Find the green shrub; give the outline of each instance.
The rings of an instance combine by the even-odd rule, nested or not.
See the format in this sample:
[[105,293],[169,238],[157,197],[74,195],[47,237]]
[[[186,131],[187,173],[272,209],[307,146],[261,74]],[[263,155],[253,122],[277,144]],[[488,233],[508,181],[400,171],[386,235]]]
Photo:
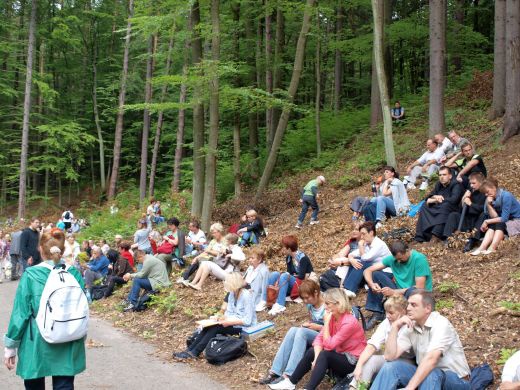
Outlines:
[[436,302],[436,310],[449,309],[453,308],[454,306],[454,300],[452,299],[441,299]]
[[460,286],[458,283],[446,281],[444,282],[443,282],[437,286],[438,291],[442,293],[452,293],[456,291],[456,290],[460,288]]
[[501,349],[500,353],[500,357],[497,361],[496,363],[499,365],[504,365],[509,358],[514,354],[515,354],[517,350],[515,349],[507,349],[503,348],[505,349]]

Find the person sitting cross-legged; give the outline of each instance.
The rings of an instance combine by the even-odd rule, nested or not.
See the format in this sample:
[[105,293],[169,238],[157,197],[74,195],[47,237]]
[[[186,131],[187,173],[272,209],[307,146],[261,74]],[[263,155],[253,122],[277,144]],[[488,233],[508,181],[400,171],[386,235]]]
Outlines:
[[501,379],[501,384],[499,390],[520,390],[520,351],[515,352],[506,362],[503,369]]
[[433,139],[428,139],[426,144],[427,150],[422,156],[411,164],[406,168],[407,176],[404,176],[404,183],[408,189],[415,189],[415,183],[420,176],[423,180],[419,190],[426,190],[427,188],[430,177],[439,170],[440,163],[444,156],[444,153],[442,149],[438,147],[437,141]]
[[396,101],[393,108],[390,109],[392,120],[394,122],[397,124],[404,120],[405,118],[405,110],[403,106],[402,108],[400,101]]
[[371,199],[371,203],[376,203],[376,226],[379,228],[387,215],[392,216],[402,215],[406,213],[410,205],[406,189],[398,174],[393,167],[389,166],[383,167],[383,180],[384,180],[379,188],[380,195]]
[[[384,314],[383,299],[396,294],[400,294],[406,297],[416,288],[432,291],[432,277],[428,261],[425,255],[415,250],[410,250],[405,242],[401,241],[394,241],[390,246],[391,256],[386,257],[379,263],[374,264],[364,271],[364,276],[369,287],[366,305],[366,310],[376,313]],[[386,267],[390,267],[393,273],[382,272]],[[369,321],[367,325],[368,330],[374,325]],[[392,274],[395,281],[392,278]]]
[[[393,322],[391,329],[386,342],[384,355],[386,362],[377,375],[372,385],[371,390],[419,389],[424,390],[445,389],[470,390],[469,378],[470,370],[464,352],[463,346],[455,329],[448,319],[435,311],[435,300],[431,292],[417,289],[408,297],[407,315]],[[414,352],[417,366],[398,359],[405,353]],[[405,331],[399,331],[404,327]]]
[[151,292],[163,288],[170,286],[170,282],[165,264],[159,259],[151,255],[147,255],[144,250],[139,249],[135,251],[135,258],[137,262],[143,264],[141,271],[134,273],[126,273],[123,277],[125,283],[132,279],[133,283],[128,298],[129,304],[123,311],[133,311],[137,305],[141,289]]

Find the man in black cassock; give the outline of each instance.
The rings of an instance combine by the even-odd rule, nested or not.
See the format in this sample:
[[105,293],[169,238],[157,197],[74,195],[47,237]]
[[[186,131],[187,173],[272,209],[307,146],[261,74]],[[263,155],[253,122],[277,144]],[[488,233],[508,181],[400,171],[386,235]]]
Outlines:
[[442,166],[439,171],[439,180],[436,184],[432,192],[427,196],[426,201],[420,211],[416,229],[416,234],[414,240],[418,242],[427,242],[431,240],[433,235],[442,240],[445,225],[450,213],[459,210],[460,202],[464,192],[464,188],[457,180],[452,177],[451,171],[448,167]]

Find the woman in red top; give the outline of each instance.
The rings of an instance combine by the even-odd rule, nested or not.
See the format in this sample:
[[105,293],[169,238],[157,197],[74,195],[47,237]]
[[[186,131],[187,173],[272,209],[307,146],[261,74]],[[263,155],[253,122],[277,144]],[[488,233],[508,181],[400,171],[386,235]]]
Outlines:
[[327,312],[324,318],[324,326],[313,342],[313,347],[309,348],[291,376],[278,383],[269,385],[270,389],[285,389],[290,390],[295,389],[296,385],[304,376],[308,372],[312,370],[310,379],[304,387],[308,390],[316,389],[329,369],[337,377],[342,378],[353,372],[359,357],[366,345],[366,340],[362,327],[351,312],[351,305],[344,289],[334,288],[326,291],[323,295]]
[[134,259],[132,254],[130,251],[131,244],[127,241],[122,241],[119,245],[119,252],[121,256],[128,260],[128,261],[132,268],[134,268]]

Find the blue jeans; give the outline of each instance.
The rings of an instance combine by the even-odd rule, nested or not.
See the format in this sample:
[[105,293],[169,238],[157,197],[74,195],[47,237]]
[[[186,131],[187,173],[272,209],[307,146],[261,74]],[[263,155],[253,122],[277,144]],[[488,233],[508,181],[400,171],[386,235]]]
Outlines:
[[[394,390],[405,387],[416,372],[417,366],[403,361],[397,360],[398,361],[386,362],[376,377],[371,387],[371,390]],[[470,386],[469,382],[459,378],[456,373],[449,371],[443,371],[438,368],[434,368],[430,373],[423,381],[418,388],[420,390],[470,390]]]
[[396,216],[396,211],[394,203],[392,198],[387,197],[383,196],[379,196],[375,198],[372,198],[371,202],[376,202],[376,221],[384,221],[386,214],[390,214],[392,216]]
[[317,203],[316,198],[312,196],[305,195],[302,199],[303,200],[301,213],[298,219],[298,224],[302,224],[306,216],[309,207],[311,207],[313,211],[311,216],[311,220],[313,221],[318,219],[319,207]]
[[361,261],[362,265],[362,269],[356,269],[352,266],[349,267],[348,273],[343,285],[345,289],[356,293],[365,281],[363,274],[364,270],[370,267],[373,263],[373,261]]
[[153,289],[149,280],[150,279],[145,278],[141,279],[142,278],[137,278],[133,280],[133,282],[132,287],[128,297],[128,300],[134,305],[136,305],[139,297],[139,295],[141,288],[146,290],[148,291],[152,291]]
[[242,234],[242,235],[239,241],[239,245],[242,246],[246,246],[250,244],[255,245],[259,243],[259,241],[257,235],[253,232],[247,231]]
[[[274,285],[279,278],[278,286],[280,287],[279,292],[276,303],[282,306],[285,306],[285,300],[286,296],[290,295],[290,293],[296,281],[296,278],[287,272],[281,274],[276,271],[269,273],[268,281],[268,285]],[[267,299],[267,291],[264,292],[263,300],[266,301]]]
[[[376,293],[369,289],[365,308],[369,311],[375,312],[379,312],[383,313],[385,312],[383,304],[384,295],[380,293]],[[381,288],[386,287],[393,289],[398,289],[392,278],[392,274],[386,272],[380,271],[375,271],[372,275],[373,282],[378,284]],[[412,292],[417,287],[413,286],[406,290],[404,295],[407,299]]]
[[271,371],[280,376],[283,374],[292,375],[296,367],[304,355],[308,347],[310,347],[315,338],[318,334],[318,332],[304,327],[291,327],[285,336],[283,341],[278,350],[274,359]]

